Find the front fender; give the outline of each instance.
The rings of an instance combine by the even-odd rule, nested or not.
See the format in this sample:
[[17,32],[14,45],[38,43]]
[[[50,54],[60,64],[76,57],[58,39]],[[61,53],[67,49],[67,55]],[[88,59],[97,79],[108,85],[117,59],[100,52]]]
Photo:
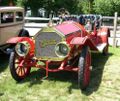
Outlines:
[[70,44],[75,45],[88,45],[89,46],[91,50],[98,51],[97,47],[95,45],[92,41],[91,39],[86,36],[87,37],[77,37],[73,38],[71,42],[70,43]]
[[9,39],[9,41],[8,39],[6,43],[11,44],[15,44],[19,42],[24,41],[31,40],[31,38],[25,37],[13,37]]
[[10,38],[7,42],[9,44],[16,44],[23,41],[27,41],[30,45],[30,53],[34,53],[34,48],[35,48],[34,44],[34,40],[32,38],[24,37],[12,37],[14,38]]

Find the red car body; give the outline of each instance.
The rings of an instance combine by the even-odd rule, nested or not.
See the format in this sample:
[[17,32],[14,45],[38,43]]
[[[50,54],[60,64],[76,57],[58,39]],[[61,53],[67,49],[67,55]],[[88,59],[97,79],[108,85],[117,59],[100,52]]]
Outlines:
[[[83,26],[76,22],[70,21],[66,21],[61,24],[51,27],[44,28],[39,32],[32,38],[22,37],[14,37],[7,41],[7,43],[14,44],[16,44],[15,49],[15,53],[14,50],[11,54],[10,59],[10,70],[13,78],[17,81],[19,81],[26,77],[30,72],[31,67],[35,67],[45,69],[47,78],[49,72],[57,72],[63,70],[70,71],[74,71],[78,73],[78,80],[81,89],[85,89],[88,85],[90,80],[90,76],[91,56],[91,51],[94,51],[101,52],[107,55],[108,51],[108,42],[109,30],[106,28],[102,28],[96,29],[94,26],[94,30],[91,32],[87,32]],[[57,66],[55,68],[53,64]]]

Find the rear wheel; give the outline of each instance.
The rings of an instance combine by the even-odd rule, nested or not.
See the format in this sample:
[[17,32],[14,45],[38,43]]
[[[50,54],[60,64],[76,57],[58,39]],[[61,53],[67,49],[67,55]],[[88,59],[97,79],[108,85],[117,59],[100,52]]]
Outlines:
[[78,66],[79,67],[78,74],[78,84],[81,90],[82,89],[83,90],[84,89],[89,85],[90,79],[90,72],[91,60],[91,56],[90,51],[88,46],[83,46],[80,56]]
[[12,52],[10,56],[9,64],[10,68],[10,71],[12,76],[16,81],[20,81],[24,79],[30,72],[31,67],[27,66],[28,63],[29,65],[29,61],[27,61],[23,58],[18,56],[15,52]]
[[108,56],[108,44],[103,50],[102,54],[106,56],[107,54]]

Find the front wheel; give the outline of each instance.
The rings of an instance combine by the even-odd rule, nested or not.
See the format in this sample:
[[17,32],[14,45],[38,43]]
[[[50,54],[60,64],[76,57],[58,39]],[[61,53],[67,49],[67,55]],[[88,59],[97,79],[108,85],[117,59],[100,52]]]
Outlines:
[[84,90],[89,84],[90,80],[90,72],[91,60],[91,56],[90,51],[88,46],[83,46],[79,59],[78,68],[79,66],[78,75],[78,84],[80,88],[80,89]]
[[28,63],[29,65],[29,61],[24,59],[25,58],[20,57],[14,52],[13,51],[10,55],[9,65],[11,74],[14,79],[19,82],[20,81],[24,79],[30,72],[31,67],[27,66]]

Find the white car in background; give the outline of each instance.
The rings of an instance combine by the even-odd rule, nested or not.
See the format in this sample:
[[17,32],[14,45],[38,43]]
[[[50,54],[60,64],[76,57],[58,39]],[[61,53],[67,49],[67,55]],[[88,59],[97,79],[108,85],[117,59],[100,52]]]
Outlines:
[[[30,36],[32,37],[33,36],[40,31],[43,27],[47,27],[49,24],[51,20],[51,18],[47,18],[37,17],[25,17],[25,20],[24,29],[28,31]],[[59,18],[58,17],[54,17],[53,19],[52,17],[52,24],[55,25],[56,25],[59,20]]]

